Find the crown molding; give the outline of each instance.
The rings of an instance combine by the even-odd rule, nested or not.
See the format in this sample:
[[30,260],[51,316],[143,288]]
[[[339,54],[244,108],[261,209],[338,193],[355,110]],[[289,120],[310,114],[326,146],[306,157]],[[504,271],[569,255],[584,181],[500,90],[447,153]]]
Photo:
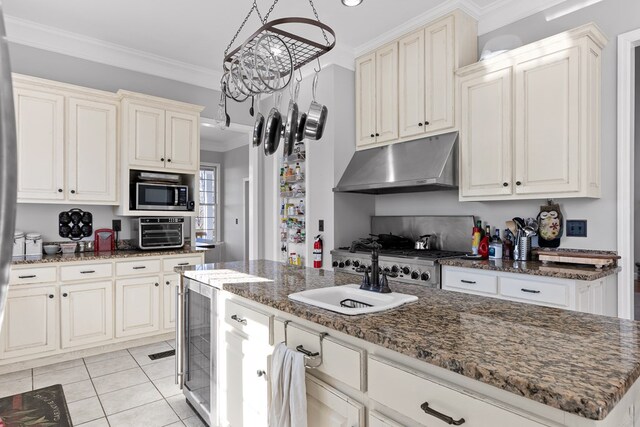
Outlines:
[[10,42],[100,63],[182,82],[206,88],[219,90],[219,83],[222,75],[220,71],[214,70],[146,52],[107,42],[75,33],[44,25],[5,14],[5,20],[7,28],[7,37]]

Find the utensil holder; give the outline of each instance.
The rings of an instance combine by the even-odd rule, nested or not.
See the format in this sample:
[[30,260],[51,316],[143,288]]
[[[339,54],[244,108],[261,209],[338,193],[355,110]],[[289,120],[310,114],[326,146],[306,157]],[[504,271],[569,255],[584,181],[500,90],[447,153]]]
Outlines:
[[522,261],[529,261],[531,254],[531,236],[522,236],[517,240],[518,251],[514,251],[515,260]]

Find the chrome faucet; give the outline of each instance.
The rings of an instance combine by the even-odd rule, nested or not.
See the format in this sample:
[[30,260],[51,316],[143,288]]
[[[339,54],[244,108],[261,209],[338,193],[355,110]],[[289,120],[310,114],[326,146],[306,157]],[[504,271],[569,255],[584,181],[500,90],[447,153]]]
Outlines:
[[[371,267],[361,267],[356,270],[358,272],[364,273],[360,289],[381,293],[390,293],[392,292],[388,285],[388,281],[387,276],[392,277],[397,277],[396,273],[381,270],[379,266],[379,250],[382,246],[377,241],[373,241],[371,244],[367,245],[371,250]],[[371,272],[371,278],[369,275]]]

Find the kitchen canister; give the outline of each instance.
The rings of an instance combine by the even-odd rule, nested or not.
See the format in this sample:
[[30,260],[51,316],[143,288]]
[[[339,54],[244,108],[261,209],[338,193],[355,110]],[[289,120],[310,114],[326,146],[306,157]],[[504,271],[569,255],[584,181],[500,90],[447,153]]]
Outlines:
[[27,233],[25,240],[25,255],[30,256],[38,256],[42,255],[43,251],[42,246],[42,237],[40,233]]
[[24,232],[20,231],[15,231],[14,236],[13,251],[12,255],[15,257],[16,256],[23,256],[25,253],[25,236]]
[[516,251],[514,251],[514,256],[515,260],[522,261],[527,261],[530,259],[531,251],[531,236],[521,236],[517,242],[518,247]]

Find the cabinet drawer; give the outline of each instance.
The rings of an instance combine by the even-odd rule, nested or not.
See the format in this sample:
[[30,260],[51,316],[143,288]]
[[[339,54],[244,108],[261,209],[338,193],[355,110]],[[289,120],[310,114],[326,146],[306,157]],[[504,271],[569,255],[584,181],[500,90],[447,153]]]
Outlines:
[[25,284],[38,283],[55,282],[57,277],[56,274],[56,267],[42,267],[38,268],[16,269],[11,269],[10,276],[10,284]]
[[500,277],[500,294],[506,298],[513,300],[519,300],[523,302],[531,302],[539,304],[547,304],[566,308],[569,304],[569,289],[567,285],[559,283],[540,282],[506,277]]
[[233,328],[242,332],[248,336],[252,343],[256,343],[260,344],[269,345],[271,334],[271,316],[256,310],[236,303],[230,300],[225,300],[225,322]]
[[110,278],[112,275],[112,263],[107,263],[105,264],[86,264],[60,267],[60,277],[62,282],[100,278]]
[[117,276],[138,275],[142,275],[158,273],[160,272],[160,259],[141,259],[134,261],[120,261],[116,262],[116,272]]
[[[332,377],[344,383],[357,390],[364,390],[362,370],[363,360],[364,354],[363,350],[354,348],[330,336],[325,337],[321,346],[318,332],[312,331],[299,327],[293,323],[289,323],[286,328],[287,342],[288,347],[295,350],[297,346],[302,345],[307,351],[322,353],[322,363],[316,370]],[[311,365],[316,361],[310,361]]]
[[494,295],[498,293],[498,289],[497,285],[498,279],[496,275],[484,273],[479,273],[478,270],[469,270],[445,268],[443,274],[444,278],[443,283],[443,289],[461,290]]
[[374,400],[402,414],[415,420],[422,425],[435,426],[448,424],[429,414],[422,408],[428,405],[428,409],[436,411],[457,421],[464,418],[464,426],[475,427],[539,427],[541,424],[518,415],[514,413],[468,394],[450,388],[408,371],[374,358],[368,357],[368,369],[369,397]]
[[203,263],[201,256],[188,256],[190,257],[168,258],[163,259],[163,271],[168,272],[174,272],[174,267],[193,265],[198,265]]

